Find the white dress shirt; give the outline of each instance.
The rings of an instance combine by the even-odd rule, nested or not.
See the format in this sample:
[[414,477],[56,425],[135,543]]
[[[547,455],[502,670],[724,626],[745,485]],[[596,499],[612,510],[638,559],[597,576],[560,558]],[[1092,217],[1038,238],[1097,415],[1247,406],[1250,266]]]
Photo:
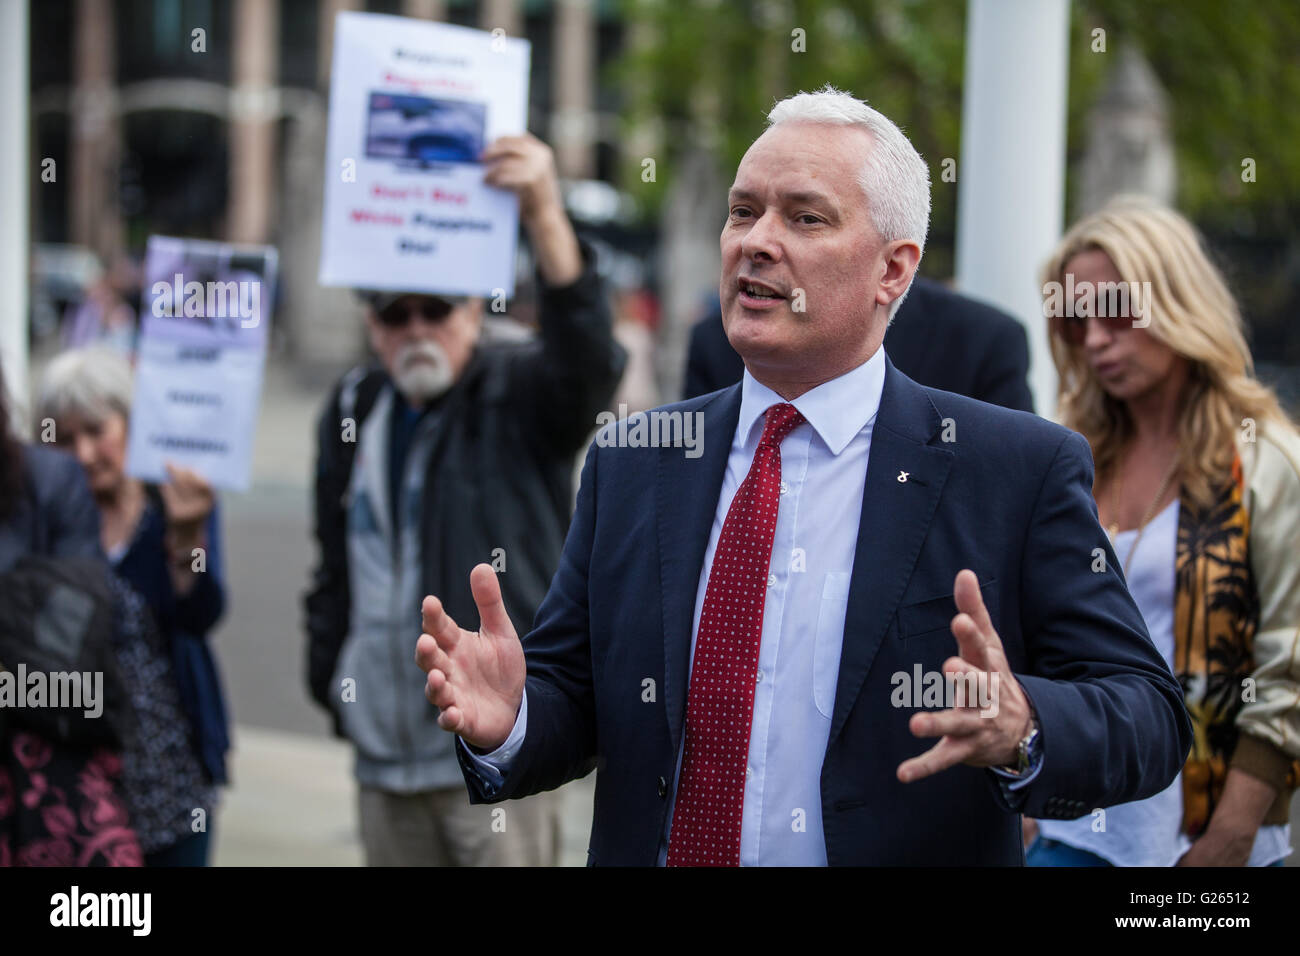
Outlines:
[[[740,865],[824,866],[827,862],[822,825],[820,775],[831,723],[872,432],[884,385],[885,353],[880,347],[866,363],[797,397],[792,403],[807,419],[781,442],[782,480],[763,620],[743,808]],[[697,589],[692,636],[692,663],[701,612],[718,540],[732,499],[749,472],[762,433],[766,409],[785,400],[745,371],[740,411]],[[523,741],[527,723],[527,693],[513,730],[501,747],[484,757],[465,751],[488,782],[497,784]],[[665,862],[682,755],[679,751],[670,807],[657,861]]]

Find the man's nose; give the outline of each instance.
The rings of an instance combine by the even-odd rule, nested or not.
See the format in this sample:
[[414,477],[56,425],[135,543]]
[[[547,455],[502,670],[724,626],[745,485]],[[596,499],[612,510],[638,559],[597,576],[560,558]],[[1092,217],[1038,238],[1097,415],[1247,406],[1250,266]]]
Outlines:
[[780,231],[779,216],[769,210],[758,218],[746,232],[742,240],[742,254],[748,259],[766,258],[772,261],[779,261],[782,255],[780,240]]
[[426,319],[423,315],[412,316],[407,328],[408,338],[412,340],[426,341],[437,337],[442,323]]

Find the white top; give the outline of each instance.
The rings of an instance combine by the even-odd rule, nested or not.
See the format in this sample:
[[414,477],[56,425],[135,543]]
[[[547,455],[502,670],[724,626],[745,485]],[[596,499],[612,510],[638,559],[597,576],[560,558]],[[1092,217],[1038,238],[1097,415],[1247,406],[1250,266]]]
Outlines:
[[[1039,820],[1040,833],[1046,837],[1095,854],[1118,866],[1172,866],[1191,848],[1191,841],[1181,830],[1183,810],[1181,770],[1169,788],[1149,798],[1094,811],[1075,821]],[[1129,589],[1144,618],[1153,643],[1172,670],[1175,647],[1174,628],[1175,575],[1179,505],[1177,497],[1149,522],[1139,543],[1137,529],[1118,533],[1113,548],[1122,565],[1129,564],[1127,579]],[[1290,825],[1272,825],[1259,828],[1248,866],[1266,866],[1290,853]]]

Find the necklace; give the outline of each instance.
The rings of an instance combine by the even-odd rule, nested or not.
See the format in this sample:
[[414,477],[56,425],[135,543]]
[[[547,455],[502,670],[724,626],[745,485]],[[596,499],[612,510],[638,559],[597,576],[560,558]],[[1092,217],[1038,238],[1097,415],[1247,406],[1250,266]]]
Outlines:
[[[1147,525],[1153,516],[1155,509],[1166,493],[1177,470],[1179,456],[1175,455],[1154,498],[1148,506],[1142,517],[1137,530],[1137,535],[1123,565],[1124,576],[1127,579],[1130,564]],[[1117,478],[1114,491],[1112,493],[1112,515],[1117,517],[1119,512],[1120,491],[1122,484],[1122,468],[1116,468]],[[1117,538],[1119,531],[1119,523],[1116,519],[1108,526],[1108,533],[1113,545]]]

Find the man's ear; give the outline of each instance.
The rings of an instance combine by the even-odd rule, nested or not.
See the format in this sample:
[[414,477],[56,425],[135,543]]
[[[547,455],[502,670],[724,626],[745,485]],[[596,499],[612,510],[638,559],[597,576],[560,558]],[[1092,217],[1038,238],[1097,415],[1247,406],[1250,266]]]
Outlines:
[[921,256],[921,249],[914,240],[896,240],[885,246],[883,274],[879,282],[876,302],[880,305],[887,307],[906,292],[918,267]]

